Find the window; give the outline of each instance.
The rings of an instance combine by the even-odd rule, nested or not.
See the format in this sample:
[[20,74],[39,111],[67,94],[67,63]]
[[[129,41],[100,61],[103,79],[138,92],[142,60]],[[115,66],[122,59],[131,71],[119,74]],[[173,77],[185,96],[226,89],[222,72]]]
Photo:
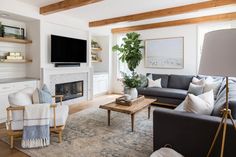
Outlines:
[[[123,73],[130,74],[131,74],[131,72],[128,68],[127,63],[124,63],[121,61],[119,59],[120,56],[117,54],[117,64],[118,62],[117,74],[118,78],[122,78],[123,76],[122,75]],[[118,36],[117,39],[117,43],[119,46],[123,43],[122,38],[126,37],[124,36],[126,35],[120,35],[122,36]]]

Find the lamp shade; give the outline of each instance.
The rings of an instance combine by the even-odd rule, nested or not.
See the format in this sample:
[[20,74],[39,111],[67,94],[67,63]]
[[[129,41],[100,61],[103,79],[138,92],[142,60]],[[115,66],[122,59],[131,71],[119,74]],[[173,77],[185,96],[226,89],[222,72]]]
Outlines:
[[203,46],[202,53],[199,70],[199,74],[205,75],[220,76],[236,77],[236,29],[226,29],[222,30],[219,30],[207,33],[205,36]]

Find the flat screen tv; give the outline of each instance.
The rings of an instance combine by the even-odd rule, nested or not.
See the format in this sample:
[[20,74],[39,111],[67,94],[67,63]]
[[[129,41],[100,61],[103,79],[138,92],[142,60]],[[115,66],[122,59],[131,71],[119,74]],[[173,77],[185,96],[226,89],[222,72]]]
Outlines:
[[54,63],[85,63],[87,60],[87,41],[85,40],[71,38],[54,35],[51,35],[51,62]]

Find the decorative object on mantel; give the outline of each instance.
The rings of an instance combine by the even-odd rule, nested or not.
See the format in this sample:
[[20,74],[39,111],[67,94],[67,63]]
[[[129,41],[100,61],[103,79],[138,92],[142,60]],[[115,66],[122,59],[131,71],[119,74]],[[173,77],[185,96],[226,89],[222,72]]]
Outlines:
[[[236,37],[236,29],[224,29],[226,30],[221,30],[210,32],[205,35],[202,53],[200,65],[199,70],[199,74],[204,75],[220,76],[224,76],[225,77],[226,85],[226,98],[224,107],[222,111],[222,119],[219,125],[208,153],[206,157],[210,157],[216,142],[217,138],[222,138],[221,149],[220,157],[224,157],[224,152],[225,142],[227,137],[230,138],[230,137],[229,133],[227,136],[226,132],[228,123],[227,122],[228,118],[230,119],[236,131],[236,126],[229,107],[229,84],[228,77],[236,77],[236,72],[234,67],[236,66],[235,57],[236,59],[236,43],[235,45]],[[222,136],[218,134],[223,132]]]
[[123,62],[127,63],[127,65],[130,71],[131,71],[131,75],[124,74],[123,83],[125,87],[128,87],[128,92],[126,93],[131,95],[131,99],[133,99],[137,98],[138,94],[137,89],[135,89],[141,85],[141,80],[139,76],[135,71],[135,69],[139,64],[143,57],[142,54],[141,49],[143,49],[145,47],[141,45],[141,40],[139,39],[140,35],[140,34],[133,32],[132,33],[128,33],[125,35],[127,36],[122,39],[124,43],[119,46],[120,45],[117,45],[113,46],[112,50],[114,51],[118,51],[120,56],[119,59]]
[[145,43],[145,67],[154,68],[163,68],[176,69],[180,69],[184,68],[184,37],[175,37],[173,38],[154,39],[146,40]]
[[118,98],[116,98],[116,103],[120,105],[129,106],[133,105],[141,101],[145,98],[143,95],[139,95],[138,98],[131,100],[127,99],[126,96],[127,95],[123,96],[122,96]]
[[21,39],[25,39],[24,32],[25,34],[25,30],[22,28],[10,26],[4,25],[2,25],[3,33],[3,37],[8,38]]

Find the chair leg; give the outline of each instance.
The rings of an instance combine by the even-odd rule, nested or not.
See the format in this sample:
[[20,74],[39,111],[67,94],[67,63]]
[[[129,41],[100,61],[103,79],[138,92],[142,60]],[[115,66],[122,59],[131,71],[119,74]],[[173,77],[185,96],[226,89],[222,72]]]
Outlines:
[[10,147],[12,150],[14,141],[14,136],[11,135],[10,138]]
[[62,141],[62,131],[59,131],[58,133],[59,143],[63,142]]

